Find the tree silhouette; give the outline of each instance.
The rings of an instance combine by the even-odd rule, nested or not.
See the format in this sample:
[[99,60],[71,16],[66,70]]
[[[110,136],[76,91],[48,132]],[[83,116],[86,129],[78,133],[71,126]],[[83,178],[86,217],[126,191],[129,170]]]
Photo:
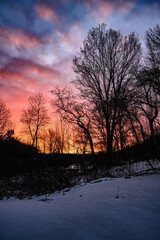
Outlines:
[[49,119],[47,111],[45,104],[46,104],[46,101],[41,93],[38,93],[28,99],[28,105],[27,109],[23,109],[21,117],[21,122],[23,123],[25,130],[24,128],[25,133],[29,135],[32,141],[32,145],[36,147],[38,147],[38,141],[40,132],[43,128],[43,127],[47,125],[49,121]]
[[[158,153],[158,147],[156,147],[155,138],[154,138],[157,132],[158,133],[159,122],[160,102],[160,27],[158,24],[156,27],[147,31],[145,37],[146,46],[145,63],[140,70],[137,75],[136,90],[138,94],[137,108],[143,117],[147,120],[149,131],[148,137],[150,140],[151,151],[156,152]],[[159,153],[159,158],[160,158],[160,154]]]
[[111,29],[107,30],[105,25],[102,24],[97,27],[90,30],[87,37],[84,41],[79,53],[73,60],[73,69],[76,74],[76,78],[73,82],[80,91],[81,97],[87,101],[92,108],[94,113],[92,119],[103,144],[106,148],[108,153],[112,153],[113,142],[119,109],[124,105],[122,101],[124,95],[127,96],[127,92],[133,88],[133,83],[135,79],[135,72],[138,68],[141,54],[141,50],[138,37],[133,33],[123,36],[120,32]]
[[90,126],[91,120],[89,116],[88,112],[83,103],[78,102],[76,98],[77,97],[73,95],[71,91],[65,88],[61,90],[58,86],[55,90],[51,91],[51,92],[56,98],[52,103],[53,106],[56,106],[56,112],[59,113],[62,118],[72,124],[75,124],[83,131],[87,138],[89,142],[92,154],[93,156],[94,154],[94,150],[92,138],[90,131]]
[[152,29],[150,29],[146,32],[146,36],[145,37],[147,50],[146,59],[146,64],[143,74],[145,74],[145,80],[151,84],[155,92],[159,94],[160,96],[160,26],[158,25]]
[[68,127],[66,123],[67,122],[64,122],[62,118],[58,118],[54,123],[51,128],[48,129],[47,138],[47,148],[50,153],[63,153],[67,150],[70,139],[68,137]]
[[11,114],[10,109],[8,109],[5,103],[1,100],[0,101],[0,136],[6,135],[5,134],[8,129],[9,127],[10,129],[11,121]]

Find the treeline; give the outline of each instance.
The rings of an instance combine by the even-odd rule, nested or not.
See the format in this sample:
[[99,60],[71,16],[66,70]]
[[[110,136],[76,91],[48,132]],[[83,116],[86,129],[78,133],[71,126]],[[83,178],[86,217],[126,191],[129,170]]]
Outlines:
[[[149,169],[155,170],[150,159],[156,158],[156,153],[149,150],[150,141],[148,140],[140,144],[125,148],[119,152],[118,151],[113,153],[110,159],[103,153],[97,153],[94,157],[90,154],[46,154],[38,153],[37,149],[29,145],[25,145],[13,138],[0,140],[0,150],[1,154],[0,169],[0,199],[14,197],[21,199],[28,197],[30,199],[34,195],[41,195],[45,194],[47,200],[47,196],[55,191],[60,191],[66,188],[73,186],[82,182],[87,182],[100,177],[114,177],[110,171],[110,167],[123,166],[128,169],[128,173],[124,173],[127,178],[131,174],[130,169],[131,164],[148,160]],[[155,137],[158,144],[160,144],[160,135]],[[97,170],[95,173],[95,161]],[[112,162],[112,164],[107,164]]]
[[[14,169],[15,158],[17,161],[17,169],[25,163],[20,172],[28,168],[25,172],[31,176],[34,170],[36,172],[35,176],[42,176],[44,182],[46,178],[43,175],[37,173],[46,170],[55,183],[59,179],[57,184],[62,187],[67,180],[70,173],[64,174],[65,164],[70,161],[69,166],[77,164],[73,161],[79,161],[80,171],[92,169],[93,175],[98,169],[107,168],[117,165],[122,165],[134,158],[134,161],[146,160],[152,169],[153,167],[150,158],[160,159],[160,144],[159,140],[160,132],[160,26],[158,25],[153,28],[148,30],[145,35],[145,47],[143,47],[138,36],[134,33],[123,35],[120,31],[116,31],[112,29],[107,29],[105,24],[102,24],[97,27],[91,29],[78,54],[73,60],[73,69],[75,73],[75,78],[71,83],[70,87],[61,88],[59,85],[49,92],[53,97],[51,103],[55,115],[57,115],[59,120],[51,125],[53,117],[48,113],[46,101],[42,94],[38,93],[28,98],[28,104],[22,111],[20,122],[22,123],[22,132],[25,140],[29,142],[30,146],[23,144],[14,137],[11,122],[11,113],[3,101],[0,101],[0,131],[1,165],[5,162],[4,167],[8,163],[8,169]],[[75,153],[74,159],[68,155],[60,155],[66,153]],[[52,163],[53,172],[49,174],[48,166]],[[45,153],[49,153],[49,155],[38,154],[37,150]],[[83,157],[81,154],[92,153]],[[54,171],[56,178],[52,177]],[[68,159],[66,162],[60,159]],[[7,159],[6,163],[3,159]]]
[[[38,151],[35,147],[22,143],[13,137],[14,133],[14,131],[12,130],[8,130],[6,135],[2,138],[0,138],[0,176],[15,176],[19,174],[23,174],[26,170],[27,171],[35,165],[35,160],[37,159]],[[36,165],[38,164],[37,162]]]
[[80,128],[88,140],[93,156],[96,147],[109,155],[116,151],[122,150],[126,147],[136,144],[140,144],[149,139],[151,147],[157,152],[157,158],[159,155],[159,150],[158,146],[155,142],[155,135],[160,134],[160,123],[159,119],[160,101],[160,28],[159,24],[153,29],[147,31],[145,37],[145,51],[143,50],[138,36],[134,33],[127,35],[122,35],[120,31],[111,30],[107,30],[105,25],[103,24],[90,30],[87,37],[84,41],[79,53],[73,60],[73,69],[76,74],[76,79],[72,81],[78,92],[76,96],[72,90],[57,88],[52,92],[56,100],[53,104],[56,104],[57,111],[63,118],[76,125]]
[[[160,25],[148,30],[145,35],[145,46],[143,50],[138,36],[134,33],[123,35],[120,31],[116,31],[112,29],[107,29],[105,24],[102,24],[97,27],[91,29],[88,34],[87,38],[83,41],[83,45],[77,55],[73,60],[73,69],[75,73],[75,80],[71,81],[74,88],[61,88],[58,86],[48,94],[53,94],[52,104],[54,113],[59,117],[59,121],[51,125],[52,116],[49,116],[45,99],[40,92],[28,98],[28,106],[22,110],[20,122],[23,124],[22,131],[24,137],[30,144],[43,152],[50,153],[92,153],[92,155],[99,151],[104,152],[110,155],[114,152],[122,150],[126,147],[142,143],[150,139],[150,146],[157,154],[157,158],[160,158],[159,148],[155,140],[155,136],[160,134],[160,29]],[[2,101],[0,101],[0,134],[2,139],[11,125],[11,115],[10,111]]]

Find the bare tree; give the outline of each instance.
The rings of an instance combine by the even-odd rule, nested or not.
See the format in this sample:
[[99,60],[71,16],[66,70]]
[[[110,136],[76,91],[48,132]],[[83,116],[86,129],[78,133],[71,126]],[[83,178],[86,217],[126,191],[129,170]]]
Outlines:
[[154,92],[153,88],[152,88],[151,84],[148,84],[145,80],[142,73],[140,73],[140,77],[137,82],[137,92],[139,93],[139,97],[137,101],[137,109],[141,115],[145,117],[148,121],[149,126],[150,130],[150,138],[153,140],[155,133],[155,129],[154,124],[155,126],[155,120],[158,118],[160,106],[160,96]]
[[160,95],[160,26],[158,25],[152,29],[150,29],[146,32],[146,36],[145,37],[147,49],[146,58],[146,65],[144,70],[143,71],[143,77],[145,77],[145,81],[149,83],[152,87],[156,93]]
[[67,124],[62,118],[58,118],[58,119],[54,121],[54,123],[51,128],[48,129],[47,140],[48,151],[51,153],[60,153],[69,152],[69,147],[70,141],[69,136],[70,138],[69,129]]
[[61,137],[59,132],[54,129],[49,128],[48,131],[47,142],[47,146],[49,153],[60,153],[61,151]]
[[90,146],[92,154],[94,155],[94,150],[92,138],[90,131],[90,129],[91,121],[86,109],[85,108],[84,104],[80,103],[77,102],[76,98],[72,93],[70,90],[68,90],[65,88],[61,90],[58,86],[55,90],[51,91],[53,95],[57,98],[52,102],[53,107],[56,106],[56,112],[59,113],[62,118],[72,124],[76,124],[86,136],[89,141]]
[[145,55],[145,64],[142,68],[138,75],[137,80],[138,90],[140,86],[140,90],[139,93],[141,100],[140,99],[141,104],[141,108],[149,122],[150,130],[151,134],[151,138],[153,138],[154,133],[154,129],[153,125],[158,116],[160,107],[160,27],[158,24],[156,27],[147,31],[145,36],[146,48],[147,49]]
[[135,78],[135,72],[138,68],[141,54],[141,50],[138,37],[133,33],[124,36],[118,31],[111,30],[106,30],[106,26],[103,24],[90,30],[88,35],[84,42],[79,54],[73,59],[73,69],[76,74],[76,78],[73,82],[80,91],[81,95],[92,107],[93,111],[93,115],[92,119],[94,120],[95,127],[99,133],[102,141],[107,150],[108,154],[112,152],[114,135],[117,122],[117,115],[122,103],[121,99],[123,95],[127,96],[127,92],[133,88],[133,82]]
[[1,100],[0,101],[0,136],[3,136],[11,125],[11,114],[10,109],[8,109],[5,103]]
[[[156,146],[155,139],[154,137],[157,132],[159,119],[160,105],[160,27],[158,24],[156,27],[147,31],[145,36],[146,48],[144,62],[137,74],[137,78],[135,86],[136,94],[136,99],[134,107],[139,116],[132,112],[130,116],[136,120],[136,124],[139,124],[140,128],[143,138],[143,140],[150,139],[150,151],[158,153],[158,149]],[[148,127],[148,131],[143,131]],[[141,123],[145,121],[145,125]]]
[[87,152],[88,148],[88,139],[86,134],[78,127],[74,129],[75,133],[75,145],[77,145],[77,153],[80,153],[85,154]]
[[47,125],[49,121],[49,119],[47,111],[45,104],[46,104],[46,101],[41,93],[38,93],[28,99],[28,105],[27,109],[23,109],[21,117],[21,121],[23,124],[25,129],[25,133],[29,135],[31,139],[32,143],[32,145],[38,147],[38,142],[40,131],[42,131],[43,127]]

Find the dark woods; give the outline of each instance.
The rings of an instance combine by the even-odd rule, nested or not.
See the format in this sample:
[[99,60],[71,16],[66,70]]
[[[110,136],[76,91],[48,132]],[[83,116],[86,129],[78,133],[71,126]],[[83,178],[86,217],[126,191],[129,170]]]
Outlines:
[[103,24],[90,30],[87,37],[84,41],[79,53],[73,60],[73,69],[76,74],[76,78],[72,82],[78,91],[77,96],[72,90],[66,88],[62,89],[58,87],[52,92],[55,97],[53,104],[57,108],[57,112],[62,118],[80,129],[88,141],[92,155],[94,155],[95,150],[107,153],[108,159],[108,164],[113,165],[111,155],[115,152],[122,150],[128,146],[132,146],[136,144],[141,144],[146,141],[150,140],[150,151],[155,152],[160,159],[158,143],[155,140],[155,136],[159,134],[160,126],[159,118],[160,102],[160,94],[159,90],[160,82],[159,76],[160,62],[159,52],[160,50],[160,28],[158,24],[154,29],[147,30],[145,41],[147,50],[144,52],[141,46],[138,36],[134,33],[124,36],[119,31],[107,30],[105,25]]
[[154,170],[151,159],[160,159],[160,72],[160,26],[158,25],[154,28],[147,31],[145,37],[146,51],[143,50],[138,36],[134,33],[123,36],[120,31],[111,30],[107,30],[105,25],[103,24],[90,30],[87,37],[84,41],[79,53],[73,60],[73,69],[76,75],[75,80],[71,82],[75,87],[62,89],[58,87],[51,91],[53,98],[52,104],[54,111],[59,117],[59,121],[51,127],[49,114],[46,105],[46,101],[41,93],[36,94],[28,99],[28,106],[22,111],[21,120],[23,127],[22,131],[24,136],[29,140],[31,145],[26,145],[15,138],[12,128],[10,111],[2,101],[0,101],[0,158],[1,190],[0,195],[2,199],[5,196],[17,196],[22,199],[25,195],[41,194],[52,192],[56,190],[71,186],[80,182],[83,176],[88,181],[103,174],[110,176],[108,170],[111,167],[142,161],[147,161],[150,167]]

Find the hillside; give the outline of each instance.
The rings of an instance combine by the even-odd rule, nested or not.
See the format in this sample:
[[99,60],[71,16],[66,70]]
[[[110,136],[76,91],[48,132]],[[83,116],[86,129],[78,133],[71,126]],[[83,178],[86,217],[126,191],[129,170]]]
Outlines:
[[103,178],[68,189],[46,196],[35,197],[30,200],[28,199],[20,200],[16,199],[2,200],[0,203],[0,240],[29,240],[102,240],[106,239],[111,240],[160,240],[160,234],[160,174],[153,174],[128,178]]

